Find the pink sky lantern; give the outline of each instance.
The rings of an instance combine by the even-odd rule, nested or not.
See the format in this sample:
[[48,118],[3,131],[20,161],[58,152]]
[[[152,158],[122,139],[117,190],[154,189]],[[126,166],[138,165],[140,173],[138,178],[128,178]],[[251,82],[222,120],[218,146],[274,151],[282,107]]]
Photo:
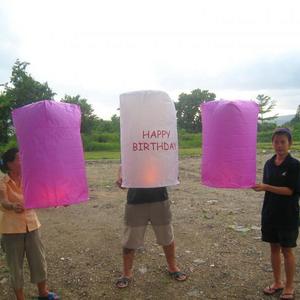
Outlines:
[[229,101],[222,100],[208,102],[201,105],[202,127],[202,183],[210,187],[227,188],[249,188],[255,185],[256,179],[256,146],[258,114],[259,110],[258,105],[253,101]]
[[73,104],[61,103],[49,100],[44,100],[13,110],[12,114],[18,142],[20,149],[20,153],[22,168],[22,180],[25,205],[26,208],[38,208],[53,207],[74,204],[88,200],[88,188],[85,170],[85,166],[82,143],[80,133],[81,112],[79,106]]
[[120,95],[120,114],[121,136],[121,156],[123,187],[147,188],[168,186],[178,184],[178,147],[177,126],[176,113],[174,104],[166,92],[159,91],[138,91]]

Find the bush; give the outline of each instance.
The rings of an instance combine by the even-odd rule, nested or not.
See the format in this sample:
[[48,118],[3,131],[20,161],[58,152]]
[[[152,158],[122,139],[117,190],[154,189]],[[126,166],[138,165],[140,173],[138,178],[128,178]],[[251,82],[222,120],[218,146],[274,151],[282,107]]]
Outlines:
[[267,131],[259,132],[257,136],[257,142],[262,143],[271,143],[272,138],[273,130],[271,131]]
[[87,151],[111,151],[115,152],[116,151],[120,151],[120,147],[119,143],[101,143],[93,141],[86,144],[85,143],[84,150]]
[[300,142],[300,123],[298,123],[294,125],[293,132],[293,137],[294,141],[296,141]]
[[9,138],[9,142],[8,143],[4,145],[0,145],[0,155],[9,149],[14,147],[18,147],[17,140],[16,142],[16,138],[17,137],[13,136]]
[[202,137],[200,133],[189,133],[183,130],[180,130],[178,133],[179,144],[179,148],[197,148],[201,147],[202,143]]
[[99,133],[97,134],[92,134],[91,138],[93,138],[91,139],[100,143],[119,143],[120,141],[120,135],[117,133]]
[[92,136],[83,134],[82,137],[84,151],[120,151],[120,144],[118,134],[111,134],[107,133],[109,134],[102,134],[94,135]]
[[267,122],[265,123],[258,123],[258,131],[261,132],[269,131],[273,130],[277,127],[276,123],[271,123]]

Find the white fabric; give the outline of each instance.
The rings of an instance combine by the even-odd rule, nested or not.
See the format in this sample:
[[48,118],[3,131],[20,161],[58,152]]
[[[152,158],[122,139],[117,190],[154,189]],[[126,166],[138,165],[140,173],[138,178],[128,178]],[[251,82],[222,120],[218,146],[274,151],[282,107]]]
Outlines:
[[121,156],[123,187],[133,187],[140,188],[170,186],[178,184],[178,143],[176,113],[174,103],[166,93],[161,91],[137,91],[120,95],[120,113],[121,135]]

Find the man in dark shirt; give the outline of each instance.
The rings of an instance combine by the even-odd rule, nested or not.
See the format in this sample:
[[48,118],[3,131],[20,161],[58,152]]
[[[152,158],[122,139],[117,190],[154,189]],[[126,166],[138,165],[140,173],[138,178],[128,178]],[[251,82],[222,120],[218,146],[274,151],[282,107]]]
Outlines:
[[[255,191],[265,191],[264,201],[262,211],[262,240],[266,242],[270,243],[271,254],[271,258],[274,280],[273,284],[265,288],[263,292],[268,295],[272,295],[282,290],[281,299],[294,299],[294,290],[293,281],[296,267],[293,249],[296,245],[296,241],[298,236],[299,204],[298,205],[300,190],[300,164],[298,160],[292,157],[289,153],[289,149],[292,143],[292,138],[290,130],[286,128],[279,128],[273,133],[272,140],[272,144],[276,154],[271,159],[267,161],[264,167],[263,183],[257,184],[254,188]],[[281,252],[283,253],[286,279],[284,285],[281,279]]]
[[[127,195],[127,203],[125,209],[125,219],[124,217],[125,226],[123,240],[123,275],[117,280],[116,285],[119,288],[125,288],[128,286],[133,275],[133,263],[135,250],[143,246],[144,240],[144,235],[148,224],[151,223],[153,229],[157,240],[157,243],[163,247],[168,267],[168,272],[171,277],[178,281],[183,281],[187,279],[187,275],[179,270],[175,257],[175,247],[173,229],[171,222],[172,216],[170,208],[170,204],[166,187],[159,187],[155,188],[129,188]],[[121,189],[122,183],[121,172],[119,172],[117,184]]]

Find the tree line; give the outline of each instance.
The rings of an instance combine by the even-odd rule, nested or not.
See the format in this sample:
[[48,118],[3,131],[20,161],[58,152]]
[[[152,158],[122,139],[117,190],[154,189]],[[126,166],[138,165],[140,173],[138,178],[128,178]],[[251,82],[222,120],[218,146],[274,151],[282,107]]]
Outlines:
[[[0,144],[5,145],[13,134],[13,130],[11,114],[12,110],[19,107],[45,99],[53,99],[56,94],[49,86],[47,82],[41,83],[35,80],[27,70],[29,63],[17,60],[13,66],[11,76],[9,82],[5,83],[3,91],[0,94]],[[190,133],[197,133],[202,131],[201,120],[201,113],[199,109],[199,105],[206,102],[215,100],[217,95],[207,90],[196,89],[188,93],[181,93],[175,104],[178,122],[178,129]],[[87,99],[83,98],[79,95],[72,96],[70,95],[65,95],[61,102],[76,104],[80,106],[82,115],[81,132],[84,136],[89,136],[96,132],[101,133],[119,133],[119,116],[113,115],[110,120],[103,120],[96,115],[92,106]],[[259,106],[259,130],[269,129],[276,126],[273,122],[278,115],[270,115],[277,102],[265,95],[258,95],[256,99]],[[290,125],[292,125],[300,122],[300,105],[299,105],[295,116]]]
[[[47,82],[41,83],[33,78],[27,71],[26,69],[30,63],[17,60],[12,68],[11,76],[9,82],[4,84],[4,89],[0,94],[0,145],[8,142],[13,133],[12,118],[11,113],[13,109],[32,103],[39,101],[43,99],[52,100],[56,93],[49,87]],[[86,134],[91,134],[94,129],[101,132],[119,132],[119,117],[113,115],[109,121],[101,119],[95,114],[91,104],[89,104],[87,99],[83,98],[79,95],[74,96],[66,95],[59,102],[71,103],[79,105],[81,109],[81,133]]]

